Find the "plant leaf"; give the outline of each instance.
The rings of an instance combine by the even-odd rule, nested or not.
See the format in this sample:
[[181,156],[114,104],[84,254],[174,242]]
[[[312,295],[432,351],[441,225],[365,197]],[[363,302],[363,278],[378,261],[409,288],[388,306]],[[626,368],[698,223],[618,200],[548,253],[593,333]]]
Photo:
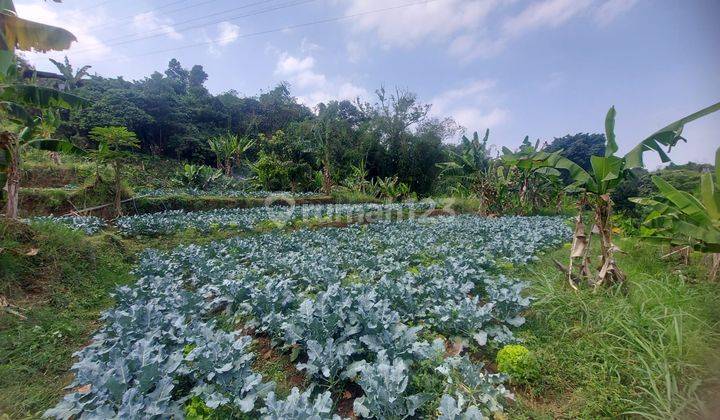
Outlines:
[[671,160],[662,149],[663,146],[670,148],[676,145],[678,141],[683,140],[681,136],[684,125],[697,119],[714,112],[720,109],[720,102],[719,102],[687,116],[664,127],[652,134],[641,142],[625,155],[626,165],[627,169],[643,166],[643,152],[655,150],[660,156],[662,162],[667,162]]

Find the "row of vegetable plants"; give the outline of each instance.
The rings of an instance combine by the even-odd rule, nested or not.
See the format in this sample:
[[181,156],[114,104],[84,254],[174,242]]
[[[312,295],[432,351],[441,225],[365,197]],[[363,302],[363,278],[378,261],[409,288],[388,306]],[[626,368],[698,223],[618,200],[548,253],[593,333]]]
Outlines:
[[[242,230],[251,230],[262,222],[273,222],[282,224],[298,220],[329,219],[340,220],[361,215],[370,220],[380,217],[397,217],[410,211],[418,216],[434,207],[429,203],[402,203],[380,204],[364,203],[362,204],[325,204],[294,206],[284,206],[280,205],[260,207],[219,209],[190,212],[183,210],[172,210],[161,212],[121,217],[112,222],[123,236],[158,236],[171,234],[190,228],[203,232],[208,232],[214,229],[227,228]],[[57,223],[82,232],[88,235],[93,235],[110,226],[104,219],[93,216],[51,216],[32,217],[29,222]]]
[[[480,349],[516,341],[511,330],[525,322],[522,313],[530,303],[522,282],[501,275],[503,266],[531,261],[538,252],[567,240],[571,233],[563,219],[546,217],[477,218],[472,215],[395,221],[382,220],[368,225],[287,232],[279,231],[215,242],[205,246],[182,246],[170,252],[145,251],[136,270],[137,284],[119,288],[115,296],[118,305],[103,315],[103,324],[90,345],[78,352],[71,391],[47,417],[116,418],[142,412],[148,418],[175,416],[182,419],[190,406],[200,406],[230,414],[269,418],[337,418],[334,394],[354,382],[364,393],[353,401],[353,411],[361,417],[405,418],[424,406],[443,419],[478,418],[501,410],[510,393],[503,385],[504,375],[488,373],[482,364],[460,355],[446,357],[449,338],[462,339]],[[274,386],[254,370],[250,334],[269,336],[276,351],[289,354],[306,378],[306,389],[295,388],[286,396],[275,395]],[[436,374],[444,378],[442,394],[412,393],[408,385],[420,363],[431,363]]]

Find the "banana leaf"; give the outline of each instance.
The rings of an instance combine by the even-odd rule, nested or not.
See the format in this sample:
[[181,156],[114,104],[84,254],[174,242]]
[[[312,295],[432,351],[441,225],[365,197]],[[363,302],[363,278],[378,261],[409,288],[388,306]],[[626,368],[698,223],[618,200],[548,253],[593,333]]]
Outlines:
[[713,176],[709,173],[701,174],[700,193],[701,200],[708,212],[711,218],[715,220],[720,220],[720,148],[716,149],[715,162],[715,177],[717,180],[717,184],[713,182]]
[[643,166],[643,153],[647,151],[656,151],[663,162],[669,162],[670,159],[663,149],[663,145],[669,150],[677,144],[681,140],[685,140],[681,136],[684,125],[697,119],[714,112],[720,110],[720,101],[699,111],[689,115],[662,128],[651,135],[642,141],[624,156],[627,169]]
[[79,96],[40,86],[21,84],[0,84],[0,100],[4,101],[18,103],[27,106],[39,108],[45,108],[56,107],[68,109],[77,109],[91,104],[90,101]]
[[616,151],[617,153],[618,147],[614,131],[616,111],[613,105],[609,110],[606,116],[605,123],[606,138],[605,157],[613,156]]
[[653,176],[652,181],[658,188],[660,194],[669,201],[681,212],[694,222],[700,225],[705,224],[711,225],[712,221],[702,203],[697,198],[686,192],[678,190],[666,181],[657,176]]
[[23,144],[24,147],[32,147],[41,150],[58,152],[79,155],[85,155],[87,152],[83,149],[76,146],[70,142],[65,140],[47,139],[33,139]]

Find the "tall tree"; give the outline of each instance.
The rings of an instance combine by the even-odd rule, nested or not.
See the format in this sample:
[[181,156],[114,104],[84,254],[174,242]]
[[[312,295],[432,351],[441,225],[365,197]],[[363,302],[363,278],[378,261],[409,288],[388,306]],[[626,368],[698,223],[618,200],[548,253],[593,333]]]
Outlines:
[[91,132],[91,138],[98,143],[98,151],[96,155],[101,163],[108,163],[112,165],[114,172],[114,206],[116,218],[122,215],[122,191],[123,163],[129,156],[129,149],[140,147],[135,133],[128,131],[125,127],[111,126],[107,127],[95,127]]
[[581,167],[585,170],[589,170],[591,166],[591,156],[603,156],[605,152],[605,144],[606,140],[604,134],[577,133],[573,135],[569,135],[559,138],[555,138],[545,150],[549,152],[561,151],[561,155],[567,158]]

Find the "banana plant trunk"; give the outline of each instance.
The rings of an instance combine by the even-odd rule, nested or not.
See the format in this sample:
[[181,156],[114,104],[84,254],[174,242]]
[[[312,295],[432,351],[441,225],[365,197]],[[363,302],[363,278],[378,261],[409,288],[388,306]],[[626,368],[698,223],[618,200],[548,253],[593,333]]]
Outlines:
[[18,219],[18,202],[20,179],[20,153],[18,140],[15,134],[6,131],[0,134],[0,149],[8,150],[9,160],[6,171],[7,178],[5,187],[7,191],[6,217],[10,219]]
[[122,200],[121,163],[116,160],[114,164],[115,178],[115,198],[114,200],[115,216],[118,217],[122,216]]
[[599,271],[595,280],[593,286],[597,287],[604,283],[622,283],[625,279],[625,275],[617,265],[614,255],[619,249],[612,241],[612,225],[611,221],[612,207],[612,201],[609,195],[607,194],[598,197],[595,206],[595,228],[597,228],[600,238],[600,244],[601,258]]
[[[568,277],[568,282],[576,291],[581,280],[586,280],[590,286],[596,288],[605,283],[622,283],[625,279],[625,275],[617,265],[614,255],[619,249],[612,241],[612,225],[611,221],[612,209],[612,202],[609,195],[601,195],[592,201],[594,216],[594,222],[589,232],[587,232],[582,216],[584,207],[588,202],[585,196],[578,202],[578,213],[576,217],[569,266],[565,269],[558,263]],[[591,268],[592,264],[591,247],[593,235],[598,235],[600,248],[600,264],[597,270],[597,274],[593,275]]]

